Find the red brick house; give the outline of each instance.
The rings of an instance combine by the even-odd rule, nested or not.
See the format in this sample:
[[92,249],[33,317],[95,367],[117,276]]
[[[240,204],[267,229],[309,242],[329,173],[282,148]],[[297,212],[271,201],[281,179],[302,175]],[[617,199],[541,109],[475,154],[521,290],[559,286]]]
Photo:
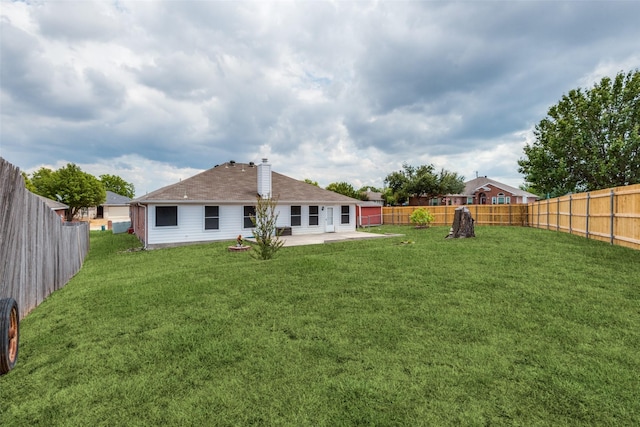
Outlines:
[[463,194],[453,194],[447,195],[439,199],[433,199],[427,202],[426,198],[410,198],[409,205],[465,205],[478,204],[482,205],[493,204],[526,204],[538,200],[539,196],[517,188],[512,187],[494,180],[490,179],[485,176],[476,178],[465,183],[465,188]]

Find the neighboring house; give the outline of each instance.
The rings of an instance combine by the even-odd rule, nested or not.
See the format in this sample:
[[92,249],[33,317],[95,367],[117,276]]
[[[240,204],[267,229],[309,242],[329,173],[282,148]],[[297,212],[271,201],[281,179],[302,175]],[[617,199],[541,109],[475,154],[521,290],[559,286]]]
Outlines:
[[465,191],[461,194],[451,194],[439,199],[428,200],[422,197],[420,198],[411,197],[409,205],[463,205],[478,204],[482,205],[491,204],[525,204],[536,201],[540,198],[536,195],[510,186],[488,178],[486,176],[476,178],[465,183]]
[[110,191],[106,191],[106,199],[104,203],[96,208],[96,213],[95,218],[100,219],[110,220],[114,222],[119,220],[122,221],[130,221],[130,214],[129,203],[132,201],[129,198]]
[[79,219],[82,221],[90,221],[97,220],[96,224],[109,221],[116,222],[122,222],[130,220],[129,204],[132,200],[111,191],[106,191],[106,198],[103,204],[99,206],[93,206],[81,209],[79,213]]
[[266,158],[259,164],[242,164],[231,161],[214,167],[190,178],[162,188],[133,200],[130,205],[133,231],[147,248],[196,242],[235,240],[238,235],[251,238],[253,227],[251,216],[255,214],[255,205],[259,196],[266,198],[272,197],[277,200],[277,226],[294,235],[352,231],[356,230],[356,206],[360,201],[280,174],[272,171]]
[[59,216],[60,216],[62,221],[65,221],[67,212],[69,208],[69,206],[60,202],[38,195],[37,195],[43,202]]
[[385,203],[381,192],[376,192],[368,191],[365,193],[368,201],[376,204],[382,206],[384,206]]

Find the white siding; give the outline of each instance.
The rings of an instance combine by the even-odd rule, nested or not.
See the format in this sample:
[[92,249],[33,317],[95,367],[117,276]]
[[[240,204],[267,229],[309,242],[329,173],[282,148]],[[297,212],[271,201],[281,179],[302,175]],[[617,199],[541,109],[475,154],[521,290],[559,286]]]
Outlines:
[[129,206],[105,206],[103,212],[103,219],[129,219]]
[[356,212],[355,205],[349,205],[349,224],[341,224],[342,213],[341,209],[343,205],[337,205],[334,209],[334,223],[336,232],[356,231]]
[[155,227],[155,206],[151,205],[149,209],[149,225],[148,244],[156,244],[190,242],[235,240],[238,235],[251,236],[251,229],[243,229],[243,206],[229,205],[219,205],[219,230],[204,230],[204,205],[178,205],[178,227]]
[[[324,233],[326,224],[327,207],[333,207],[335,232],[339,232],[356,231],[356,210],[355,205],[350,205],[350,220],[349,224],[341,224],[341,209],[342,205],[312,205],[319,207],[318,216],[318,225],[309,225],[309,205],[296,205],[301,207],[301,225],[292,227],[292,235],[317,234]],[[279,227],[286,226],[290,226],[291,222],[291,205],[281,205],[278,210],[279,214],[277,225]]]
[[[235,240],[237,236],[251,237],[251,229],[243,229],[244,215],[244,205],[219,205],[219,230],[204,230],[204,205],[196,205],[184,204],[178,205],[178,225],[169,227],[155,227],[155,205],[148,205],[148,245],[193,242],[218,241]],[[319,224],[315,226],[309,226],[309,205],[301,205],[302,219],[302,226],[292,227],[292,235],[317,234],[325,232],[327,206],[319,205]],[[335,232],[356,231],[356,212],[355,205],[350,205],[350,224],[341,224],[341,205],[333,205],[334,211]],[[279,205],[276,210],[278,216],[277,227],[291,226],[291,205]],[[176,206],[169,204],[164,204],[158,206]]]

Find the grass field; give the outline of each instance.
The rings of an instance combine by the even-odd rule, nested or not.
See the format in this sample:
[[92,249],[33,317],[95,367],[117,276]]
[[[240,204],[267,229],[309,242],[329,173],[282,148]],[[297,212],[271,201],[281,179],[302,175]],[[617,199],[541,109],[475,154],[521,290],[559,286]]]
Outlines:
[[550,425],[640,425],[640,252],[565,234],[519,227],[476,227],[476,239],[444,240],[449,228],[384,227],[374,231],[399,232],[405,236],[282,249],[272,261],[257,261],[245,253],[227,253],[227,242],[150,251],[126,251],[137,244],[131,236],[92,231],[91,252],[78,275],[22,321],[19,362],[14,370],[0,378],[0,426],[127,426],[278,425],[289,426]]

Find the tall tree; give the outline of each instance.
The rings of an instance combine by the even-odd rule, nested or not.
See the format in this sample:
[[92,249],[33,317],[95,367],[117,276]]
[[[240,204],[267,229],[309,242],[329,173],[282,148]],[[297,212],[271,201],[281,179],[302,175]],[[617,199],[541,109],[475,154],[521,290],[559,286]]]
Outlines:
[[133,184],[126,181],[117,175],[104,174],[99,176],[99,180],[104,184],[105,190],[133,199],[135,196],[135,189]]
[[361,196],[359,192],[355,190],[351,184],[344,182],[339,182],[337,183],[330,183],[326,188],[326,190],[332,191],[343,195],[357,199],[361,199]]
[[37,194],[59,201],[69,206],[67,213],[66,220],[71,222],[81,209],[100,205],[105,202],[106,192],[102,183],[97,178],[90,174],[83,172],[76,164],[70,163],[54,172],[46,168],[42,168],[32,174],[31,181],[34,186]]
[[423,165],[416,167],[404,163],[403,170],[393,172],[385,178],[385,183],[392,192],[392,197],[387,196],[387,201],[392,199],[399,204],[407,200],[410,196],[419,197],[424,197],[428,199],[436,198],[449,194],[454,194],[461,193],[464,188],[464,178],[456,173],[442,169],[439,173],[436,173],[433,165]]
[[438,196],[443,196],[449,194],[460,194],[464,192],[465,186],[464,181],[464,177],[455,172],[448,171],[443,169],[442,168],[437,178],[438,184]]
[[564,95],[559,102],[548,110],[547,116],[534,129],[535,140],[532,145],[527,144],[524,148],[525,157],[518,160],[519,172],[525,175],[525,180],[534,193],[556,196],[572,192],[588,191],[610,187],[640,183],[640,71],[636,70],[626,74],[619,72],[614,79],[606,77],[589,90],[575,89]]
[[405,167],[405,171],[395,171],[391,173],[385,178],[385,182],[387,189],[385,192],[385,202],[390,205],[401,205],[407,201],[409,197],[407,190],[408,183],[410,178],[407,173],[405,165],[402,166]]
[[43,167],[32,173],[30,181],[31,185],[30,191],[53,200],[58,200],[56,193],[55,172],[48,168]]
[[29,177],[24,171],[21,171],[21,174],[25,183],[25,188],[31,192],[36,193],[36,189]]

